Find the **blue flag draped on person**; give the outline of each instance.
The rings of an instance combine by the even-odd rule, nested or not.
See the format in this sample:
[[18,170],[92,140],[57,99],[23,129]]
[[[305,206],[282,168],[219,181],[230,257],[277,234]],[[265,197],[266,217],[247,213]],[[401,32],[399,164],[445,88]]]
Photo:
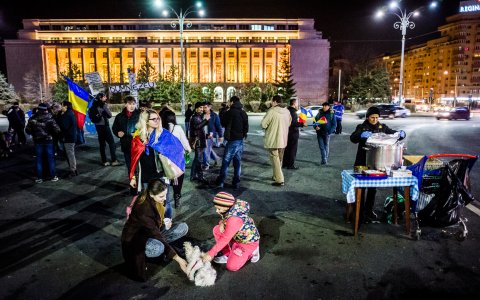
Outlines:
[[[147,155],[150,155],[147,145],[148,146],[152,147],[158,154],[164,170],[165,176],[169,179],[173,179],[182,175],[185,170],[185,162],[183,145],[181,143],[173,134],[166,130],[162,130],[159,139],[155,143],[155,129],[150,135],[149,141],[145,146],[138,137],[138,131],[134,133],[134,137],[132,141],[132,166],[136,164],[142,152],[145,151]],[[134,169],[130,169],[130,177],[133,176]]]

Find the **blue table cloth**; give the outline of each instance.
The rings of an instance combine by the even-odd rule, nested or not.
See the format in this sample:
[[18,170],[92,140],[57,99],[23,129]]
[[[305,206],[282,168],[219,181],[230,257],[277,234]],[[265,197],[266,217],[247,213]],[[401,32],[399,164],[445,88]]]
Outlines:
[[347,195],[347,203],[355,203],[355,188],[370,188],[399,187],[410,186],[410,199],[413,201],[417,201],[419,194],[418,181],[415,176],[403,177],[390,177],[383,179],[376,179],[372,178],[364,179],[366,178],[359,179],[353,176],[353,170],[343,170],[341,174],[342,176],[342,192]]

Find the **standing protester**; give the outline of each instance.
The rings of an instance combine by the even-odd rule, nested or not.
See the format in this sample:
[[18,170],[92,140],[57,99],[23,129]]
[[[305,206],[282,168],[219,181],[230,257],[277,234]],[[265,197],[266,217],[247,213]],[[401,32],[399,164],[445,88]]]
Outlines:
[[333,108],[335,115],[337,124],[336,127],[335,134],[341,134],[342,132],[342,120],[345,108],[344,107],[342,103],[338,101],[335,101],[334,104]]
[[149,182],[147,187],[134,203],[122,232],[121,240],[122,246],[122,252],[129,275],[135,280],[146,281],[146,258],[158,257],[164,253],[168,259],[173,259],[178,263],[182,271],[186,273],[187,263],[184,259],[179,256],[169,243],[174,241],[186,235],[188,231],[188,227],[186,223],[176,223],[174,224],[165,217],[165,204],[167,192],[167,186],[160,179],[154,179]]
[[194,113],[193,108],[192,110],[192,105],[193,104],[189,103],[185,112],[185,130],[187,138],[189,137],[189,123],[191,118]]
[[203,112],[203,102],[199,101],[195,103],[195,112],[191,118],[189,126],[190,131],[189,140],[191,146],[195,152],[194,159],[192,163],[190,178],[191,181],[197,180],[202,183],[206,184],[207,182],[203,174],[201,163],[206,146],[206,136],[204,128],[208,124],[209,116],[204,117]]
[[[227,104],[228,103],[223,102],[219,111],[219,115],[222,131],[222,136],[224,136],[225,128],[222,121],[226,112],[227,112],[229,108]],[[222,142],[221,142],[218,140],[217,139],[216,146],[216,147],[220,147],[220,146],[224,147],[226,143],[226,141],[224,138]]]
[[227,176],[230,163],[233,159],[234,174],[233,175],[232,185],[234,189],[239,187],[241,171],[241,160],[244,146],[243,145],[243,140],[247,138],[248,128],[249,130],[248,116],[244,110],[239,98],[236,96],[232,96],[230,100],[230,109],[225,111],[221,118],[221,123],[225,130],[224,136],[226,143],[220,173],[216,180],[216,183],[219,188],[224,188],[224,182]]
[[62,139],[63,145],[69,166],[70,172],[68,175],[70,178],[78,175],[76,163],[75,151],[75,147],[77,138],[77,123],[72,107],[72,103],[68,101],[63,101],[61,108],[60,123],[59,123],[62,134]]
[[[192,150],[189,143],[184,131],[181,126],[177,125],[175,112],[171,111],[166,111],[163,116],[162,123],[163,127],[174,135],[181,143],[185,152],[189,155]],[[174,197],[174,207],[177,208],[180,206],[180,201],[184,178],[185,173],[180,176],[171,182],[174,194],[173,199]]]
[[[363,123],[358,125],[350,137],[350,141],[358,145],[354,166],[366,166],[366,150],[364,149],[367,139],[374,133],[380,133],[393,134],[397,132],[397,131],[390,129],[387,125],[379,123],[380,110],[376,107],[370,107],[366,113],[366,119]],[[362,204],[361,208],[362,214],[362,218],[365,223],[377,223],[378,219],[377,215],[374,211],[374,205],[376,192],[376,188],[368,188],[367,191],[366,200],[363,201],[365,194],[364,189],[362,189]],[[403,139],[407,136],[403,130],[399,130],[399,138]]]
[[299,169],[295,165],[295,161],[297,152],[299,135],[299,128],[305,126],[304,123],[299,122],[297,113],[298,107],[298,103],[297,99],[290,99],[290,106],[288,107],[292,120],[290,126],[288,130],[288,139],[287,144],[283,158],[283,162],[282,167],[289,169]]
[[[53,137],[54,153],[55,157],[56,155],[56,159],[60,159],[63,160],[66,158],[66,154],[63,141],[61,140],[61,136],[58,136],[54,135]],[[61,103],[53,102],[51,106],[49,107],[50,113],[51,113],[53,118],[60,127],[62,130],[61,126],[62,118],[62,107]]]
[[216,139],[223,139],[222,129],[219,116],[213,111],[211,103],[207,101],[204,105],[204,115],[209,115],[209,120],[207,128],[207,143],[206,148],[204,154],[204,159],[203,163],[205,171],[210,167],[210,159],[214,159],[214,165],[217,166],[220,158],[217,154],[213,148]]
[[140,111],[136,107],[136,99],[132,96],[127,96],[125,99],[125,106],[121,113],[117,114],[114,120],[112,128],[113,134],[120,139],[121,151],[123,152],[126,166],[127,168],[127,174],[130,170],[131,162],[131,146],[133,135],[135,131],[135,127],[139,119]]
[[7,112],[7,117],[9,124],[9,131],[13,129],[12,141],[11,145],[14,145],[17,136],[17,145],[25,145],[26,143],[25,128],[26,120],[24,111],[20,107],[18,102],[14,102],[12,106]]
[[329,147],[330,135],[335,132],[336,124],[336,119],[334,113],[330,108],[330,104],[327,102],[322,103],[322,109],[318,113],[314,119],[314,127],[317,134],[317,138],[320,150],[321,158],[321,165],[325,165],[328,163],[329,151]]
[[288,129],[292,120],[290,113],[282,104],[282,99],[279,95],[275,95],[272,99],[271,108],[268,110],[261,123],[263,130],[265,128],[264,147],[268,150],[273,169],[273,186],[284,186],[284,176],[281,168],[282,164],[285,147],[287,146],[288,136]]
[[[116,166],[121,165],[117,159],[116,154],[116,147],[112,132],[110,128],[108,119],[112,118],[112,114],[109,108],[107,101],[107,96],[103,93],[98,93],[96,98],[89,110],[89,116],[97,131],[101,158],[101,162],[103,166]],[[110,150],[111,163],[107,160],[105,150],[107,142]]]
[[37,112],[30,118],[25,129],[27,133],[31,135],[35,145],[37,178],[34,182],[39,183],[43,183],[43,171],[44,157],[45,155],[51,181],[58,181],[58,178],[55,173],[55,162],[53,146],[53,135],[58,135],[60,132],[60,128],[48,111],[48,106],[44,103],[40,103],[38,106]]

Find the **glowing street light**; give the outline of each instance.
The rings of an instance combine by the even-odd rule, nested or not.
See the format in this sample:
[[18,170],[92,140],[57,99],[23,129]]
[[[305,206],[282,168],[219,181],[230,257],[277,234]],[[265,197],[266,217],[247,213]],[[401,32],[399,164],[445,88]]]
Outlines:
[[173,9],[172,7],[161,0],[156,0],[154,5],[159,8],[163,8],[162,15],[166,18],[169,14],[170,11],[175,15],[177,20],[172,21],[170,25],[172,28],[176,28],[178,25],[180,36],[180,40],[181,62],[180,67],[181,89],[181,112],[183,116],[185,113],[185,56],[183,44],[183,32],[184,28],[189,28],[193,25],[190,21],[186,20],[187,16],[191,14],[196,12],[200,16],[205,16],[205,11],[201,2],[197,2],[196,4],[189,7],[184,11],[182,9],[178,12]]
[[[376,18],[382,18],[385,14],[387,12],[396,16],[399,18],[399,21],[394,22],[393,27],[397,29],[401,30],[402,37],[401,60],[400,70],[399,91],[398,97],[399,101],[399,105],[403,105],[403,95],[402,97],[403,83],[404,56],[405,46],[405,40],[406,32],[407,28],[411,29],[415,29],[415,23],[412,21],[410,21],[410,18],[419,16],[420,10],[424,8],[421,7],[413,11],[407,13],[407,10],[402,10],[399,5],[399,1],[393,1],[389,3],[388,8],[383,8],[377,11],[376,15],[375,13]],[[436,8],[438,2],[434,1],[428,6],[431,8]]]

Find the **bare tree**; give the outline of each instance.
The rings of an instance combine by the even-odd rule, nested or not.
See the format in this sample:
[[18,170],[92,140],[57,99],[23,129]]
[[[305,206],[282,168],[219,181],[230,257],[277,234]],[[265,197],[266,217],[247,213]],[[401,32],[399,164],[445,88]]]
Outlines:
[[43,77],[40,72],[36,71],[32,69],[24,75],[23,79],[25,83],[23,96],[28,102],[33,103],[38,103],[42,101],[50,98],[50,93],[49,89],[45,89],[43,85]]

